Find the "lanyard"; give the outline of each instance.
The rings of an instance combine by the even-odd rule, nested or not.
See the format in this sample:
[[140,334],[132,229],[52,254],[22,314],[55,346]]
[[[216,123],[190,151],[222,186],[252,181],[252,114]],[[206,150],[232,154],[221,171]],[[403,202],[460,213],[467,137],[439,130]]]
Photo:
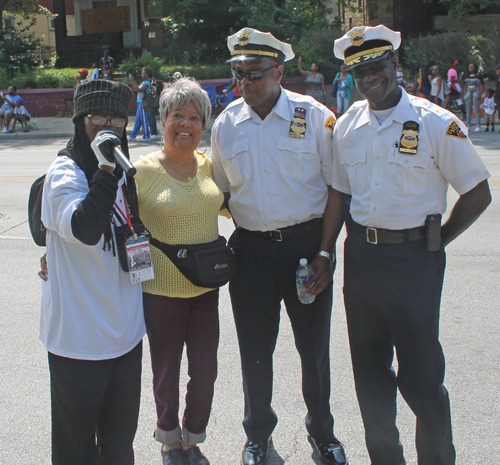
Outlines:
[[131,230],[135,240],[139,239],[138,238],[136,233],[131,222],[131,219],[129,210],[125,194],[125,190],[123,184],[122,185],[122,189],[123,197],[125,205],[126,214],[124,213],[116,202],[114,204],[117,209],[122,216],[122,217],[126,219],[127,223]]

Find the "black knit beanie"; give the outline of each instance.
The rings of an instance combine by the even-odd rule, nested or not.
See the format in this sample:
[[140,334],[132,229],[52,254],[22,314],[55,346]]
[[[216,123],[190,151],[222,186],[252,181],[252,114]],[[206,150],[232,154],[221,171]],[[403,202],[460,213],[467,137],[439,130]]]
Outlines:
[[79,85],[74,96],[74,108],[73,123],[81,116],[101,111],[109,111],[123,117],[128,117],[128,109],[133,96],[133,93],[129,87],[117,81],[101,80],[93,80]]

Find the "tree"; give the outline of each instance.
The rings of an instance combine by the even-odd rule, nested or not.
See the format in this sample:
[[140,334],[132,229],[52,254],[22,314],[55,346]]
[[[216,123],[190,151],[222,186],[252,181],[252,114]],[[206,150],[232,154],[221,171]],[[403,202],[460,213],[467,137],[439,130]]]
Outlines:
[[[33,65],[37,58],[42,38],[35,38],[35,34],[29,30],[36,24],[36,18],[33,13],[51,14],[46,8],[39,6],[35,0],[20,0],[8,4],[6,0],[0,0],[0,70],[10,78],[17,72],[24,70]],[[3,12],[7,12],[22,18],[16,22],[16,27],[10,31],[3,28]]]
[[158,12],[164,17],[163,21],[166,29],[166,57],[173,62],[191,64],[219,62],[227,58],[226,37],[246,26],[272,33],[282,40],[296,41],[301,38],[312,28],[321,28],[328,27],[326,16],[330,11],[325,0],[218,0],[214,2],[206,0],[153,0]]
[[[491,6],[500,6],[500,0],[439,0],[439,3],[446,6],[448,10],[448,14],[450,17],[457,18],[463,21],[470,15],[477,14]],[[428,0],[426,1],[433,2],[437,0]]]
[[27,20],[31,18],[31,14],[36,13],[40,13],[49,15],[50,11],[45,8],[40,6],[36,0],[17,0],[9,4],[9,0],[0,0],[0,29],[3,28],[3,15],[4,11],[10,13],[20,16],[24,19]]

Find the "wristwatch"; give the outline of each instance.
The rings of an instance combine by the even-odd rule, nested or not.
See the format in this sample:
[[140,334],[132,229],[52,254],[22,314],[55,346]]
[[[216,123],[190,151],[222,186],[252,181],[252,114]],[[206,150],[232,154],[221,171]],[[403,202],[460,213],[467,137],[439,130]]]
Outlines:
[[332,251],[332,253],[326,252],[328,251],[321,250],[315,255],[317,256],[321,256],[326,258],[333,264],[335,261],[335,255]]

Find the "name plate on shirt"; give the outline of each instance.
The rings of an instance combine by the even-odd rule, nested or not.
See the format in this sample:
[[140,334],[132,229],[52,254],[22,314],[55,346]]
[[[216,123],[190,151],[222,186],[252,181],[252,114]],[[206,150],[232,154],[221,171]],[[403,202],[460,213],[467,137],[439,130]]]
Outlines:
[[294,116],[291,122],[289,133],[290,137],[294,138],[301,139],[305,137],[306,127],[306,122],[305,118],[306,114],[306,109],[300,107],[296,107],[294,111]]
[[418,143],[419,128],[419,124],[413,121],[408,121],[403,124],[403,128],[399,146],[399,152],[404,154],[413,155],[417,153]]

